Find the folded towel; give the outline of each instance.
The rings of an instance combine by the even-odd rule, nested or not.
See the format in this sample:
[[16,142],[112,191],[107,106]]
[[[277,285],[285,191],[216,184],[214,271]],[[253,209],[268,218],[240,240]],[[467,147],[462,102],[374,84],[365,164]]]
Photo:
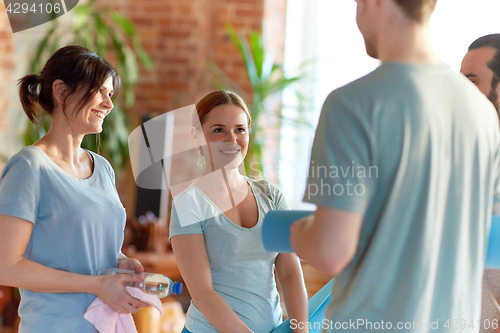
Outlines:
[[[133,318],[131,314],[120,314],[113,310],[98,298],[96,298],[91,304],[85,313],[83,317],[92,323],[99,333],[137,333],[137,331]],[[131,296],[153,306],[163,315],[161,300],[155,295],[147,294],[138,288],[130,287],[125,287]]]

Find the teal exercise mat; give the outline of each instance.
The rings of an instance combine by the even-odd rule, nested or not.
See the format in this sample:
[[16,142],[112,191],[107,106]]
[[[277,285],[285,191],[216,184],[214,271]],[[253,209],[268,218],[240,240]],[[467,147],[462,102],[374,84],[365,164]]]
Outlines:
[[492,269],[500,269],[500,215],[493,215],[491,223],[489,239],[487,250],[486,262],[485,263],[485,268]]
[[[326,310],[330,301],[334,281],[333,279],[328,283],[314,295],[310,298],[308,302],[309,314],[309,333],[318,333],[322,331],[322,327],[323,321],[325,317]],[[293,328],[299,324],[294,322],[290,323],[289,318],[282,323],[282,324],[272,331],[272,333],[291,333]]]
[[264,247],[268,252],[293,253],[290,242],[290,226],[296,221],[302,218],[313,214],[315,211],[303,211],[295,210],[291,211],[279,210],[270,210],[266,215],[263,222],[262,231],[262,236]]
[[[293,253],[290,242],[290,226],[296,221],[306,216],[312,215],[315,211],[294,211],[272,210],[266,214],[263,222],[262,231],[262,236],[265,249],[271,252]],[[493,215],[492,217],[485,266],[485,268],[492,269],[500,269],[500,215]]]

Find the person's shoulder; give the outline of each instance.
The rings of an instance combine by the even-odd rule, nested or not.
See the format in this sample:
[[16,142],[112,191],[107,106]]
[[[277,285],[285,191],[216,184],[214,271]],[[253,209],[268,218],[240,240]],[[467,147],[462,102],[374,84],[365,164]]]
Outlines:
[[450,69],[446,77],[449,88],[448,89],[454,93],[456,100],[465,99],[475,99],[474,103],[484,103],[492,107],[493,105],[481,91],[477,87],[475,84],[470,81],[467,77],[460,73],[455,72]]
[[338,107],[342,106],[348,108],[350,108],[364,102],[366,100],[370,100],[373,96],[377,96],[382,82],[388,81],[390,84],[391,80],[386,79],[390,77],[390,75],[382,66],[369,73],[349,83],[330,92],[325,100],[324,106],[329,107]]
[[109,171],[113,171],[113,169],[109,161],[101,155],[89,150],[85,150],[92,156],[92,158],[96,164],[97,165],[100,167],[104,168]]
[[268,180],[263,179],[261,180],[255,180],[247,178],[249,182],[252,186],[255,196],[266,202],[270,205],[271,209],[283,209],[288,210],[291,208],[288,204],[284,194],[280,187],[272,183]]
[[254,187],[269,188],[271,184],[272,185],[270,181],[266,179],[253,179],[245,176],[246,180]]
[[466,110],[470,114],[472,118],[478,121],[482,121],[485,123],[482,128],[486,128],[489,124],[496,131],[498,119],[498,114],[492,102],[466,77],[462,74],[454,72],[450,69],[446,78],[446,87],[443,87],[443,99],[446,92],[446,95],[452,102],[455,106],[455,113],[458,114],[458,110]]
[[269,180],[265,179],[258,179],[258,180],[246,177],[247,181],[251,184],[254,189],[258,191],[258,194],[261,194],[269,197],[273,197],[281,193],[281,189],[276,185],[272,184]]
[[445,85],[455,81],[465,85],[462,77],[445,64],[415,64],[392,62],[383,64],[373,71],[366,75],[350,83],[331,92],[326,99],[325,104],[327,108],[334,108],[343,107],[349,109],[359,109],[364,110],[368,105],[372,106],[378,103],[385,103],[393,98],[398,101],[401,94],[407,94],[413,91],[418,91],[414,87],[420,82],[426,83],[431,82],[441,82]]
[[8,160],[7,165],[14,164],[25,163],[33,167],[39,165],[44,158],[43,153],[37,147],[33,146],[26,146]]
[[38,149],[33,146],[28,146],[23,148],[17,153],[10,158],[6,163],[2,171],[2,175],[6,174],[8,170],[15,169],[20,172],[23,171],[30,170],[34,171],[40,169],[44,157]]
[[183,205],[190,204],[196,201],[195,197],[196,197],[197,192],[196,187],[194,184],[190,184],[187,188],[179,193],[173,197],[173,201],[174,205]]
[[94,166],[99,170],[106,172],[112,180],[114,183],[115,179],[115,173],[113,168],[109,161],[101,155],[89,150],[85,149],[86,150],[88,154],[90,154],[94,162]]
[[423,73],[427,71],[433,71],[437,70],[441,71],[450,69],[445,65],[435,65],[423,66],[401,63],[384,63],[371,72],[335,90],[331,92],[329,98],[351,97],[355,96],[358,99],[370,98],[371,95],[376,95],[380,93],[380,90],[387,91],[392,91],[392,87],[399,87],[406,81],[412,81],[412,77],[414,73]]

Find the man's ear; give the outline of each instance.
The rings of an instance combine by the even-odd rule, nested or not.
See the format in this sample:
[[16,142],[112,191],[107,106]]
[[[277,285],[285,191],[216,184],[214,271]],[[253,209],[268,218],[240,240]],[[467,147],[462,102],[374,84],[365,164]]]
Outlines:
[[498,83],[497,84],[495,90],[496,91],[497,99],[497,105],[500,106],[500,82]]
[[53,82],[52,86],[53,96],[60,106],[61,105],[63,104],[68,92],[68,88],[62,80],[58,79]]

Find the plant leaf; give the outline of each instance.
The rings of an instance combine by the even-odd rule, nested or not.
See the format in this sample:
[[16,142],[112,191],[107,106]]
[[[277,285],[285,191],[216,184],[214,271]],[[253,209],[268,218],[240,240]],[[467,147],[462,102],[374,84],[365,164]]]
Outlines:
[[122,15],[115,11],[111,10],[109,11],[109,15],[113,20],[113,21],[117,23],[126,35],[130,36],[134,36],[135,34],[135,28],[133,23]]
[[75,6],[74,10],[73,8],[74,13],[73,20],[73,31],[76,32],[80,31],[85,25],[88,20],[89,20],[90,12],[90,8],[89,4],[85,4],[83,5]]
[[30,72],[34,74],[40,71],[41,67],[40,63],[43,55],[47,47],[49,40],[55,32],[58,26],[58,22],[57,24],[56,21],[51,21],[54,22],[51,28],[45,36],[38,45],[35,55],[31,62],[30,67]]
[[256,86],[259,82],[259,78],[254,59],[252,54],[251,49],[246,39],[243,37],[238,36],[234,28],[230,23],[226,23],[225,26],[227,32],[234,46],[235,46],[242,56],[243,61],[246,68],[247,74],[252,86]]
[[274,63],[276,55],[274,52],[266,55],[263,63],[262,64],[262,68],[261,81],[265,81],[264,82],[269,80],[271,75],[274,71],[276,69],[277,65],[274,64]]
[[210,61],[208,61],[206,66],[219,81],[218,88],[233,91],[245,100],[250,102],[251,98],[246,91],[242,88],[221,69],[214,63]]
[[95,50],[97,54],[103,57],[105,56],[106,52],[108,37],[108,29],[104,21],[101,16],[97,13],[93,13],[92,16],[94,20],[95,24],[96,40],[96,48]]
[[256,74],[259,79],[259,81],[262,76],[262,72],[264,60],[264,53],[263,42],[261,36],[261,35],[256,32],[251,32],[250,35],[250,47],[252,56],[254,60],[256,70],[257,74]]
[[145,69],[151,69],[153,66],[153,62],[149,55],[146,53],[142,46],[140,40],[140,36],[136,35],[132,37],[133,47],[136,54],[140,62]]

